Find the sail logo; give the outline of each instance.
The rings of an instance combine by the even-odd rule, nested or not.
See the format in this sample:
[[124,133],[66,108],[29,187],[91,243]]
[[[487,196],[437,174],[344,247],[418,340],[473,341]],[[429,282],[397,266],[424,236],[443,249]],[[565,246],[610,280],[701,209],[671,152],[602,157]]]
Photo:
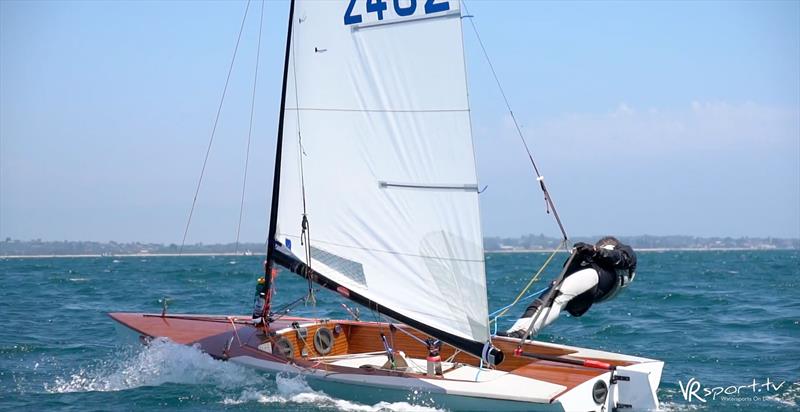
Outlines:
[[791,386],[800,386],[800,382],[796,382],[792,384],[784,380],[779,383],[768,378],[763,383],[759,383],[757,379],[753,379],[751,384],[743,385],[737,385],[710,387],[703,387],[700,381],[694,378],[690,378],[686,384],[680,380],[678,381],[681,393],[684,399],[690,403],[694,401],[705,403],[709,400],[733,401],[738,402],[751,402],[763,400],[762,393],[764,397],[775,395],[783,389],[786,389]]

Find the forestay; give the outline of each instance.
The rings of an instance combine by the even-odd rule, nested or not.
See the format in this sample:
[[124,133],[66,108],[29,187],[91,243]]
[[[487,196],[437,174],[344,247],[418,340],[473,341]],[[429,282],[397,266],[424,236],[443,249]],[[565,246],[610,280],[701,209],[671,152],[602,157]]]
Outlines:
[[310,231],[311,261],[306,263],[327,278],[387,308],[443,332],[476,342],[488,341],[487,303],[482,238],[463,49],[459,2],[455,0],[391,0],[305,1],[296,1],[287,89],[276,238],[305,263],[306,257],[301,241],[304,196]]

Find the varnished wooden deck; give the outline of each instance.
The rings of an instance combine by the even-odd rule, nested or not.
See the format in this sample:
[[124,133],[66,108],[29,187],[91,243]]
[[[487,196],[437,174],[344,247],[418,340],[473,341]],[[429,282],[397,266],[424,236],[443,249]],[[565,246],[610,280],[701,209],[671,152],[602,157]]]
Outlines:
[[[313,337],[318,327],[325,326],[332,330],[337,325],[341,326],[341,333],[334,335],[334,346],[328,356],[383,351],[380,333],[384,333],[395,350],[404,352],[408,357],[424,359],[427,355],[427,349],[417,341],[401,332],[390,333],[387,324],[346,320],[334,321],[310,326],[304,343],[292,329],[275,336],[250,324],[247,317],[221,317],[194,315],[172,315],[162,316],[131,313],[111,313],[110,317],[147,338],[166,337],[177,343],[190,345],[197,344],[213,357],[224,359],[230,357],[245,355],[277,362],[291,363],[299,366],[362,374],[384,374],[404,377],[402,373],[333,366],[310,358],[320,357],[313,346]],[[588,368],[513,356],[517,342],[506,339],[498,339],[493,343],[506,354],[505,361],[496,369],[520,376],[564,386],[566,391],[603,374],[605,370]],[[282,335],[293,344],[295,358],[288,359],[258,350],[258,345],[270,341],[275,342]],[[556,356],[568,356],[576,352],[570,349],[539,345],[534,342],[525,345],[525,351]],[[292,321],[306,324],[318,321],[312,319],[285,317],[271,324],[271,332],[291,328]],[[454,361],[477,366],[479,361],[471,355],[459,352]],[[456,350],[446,344],[442,349],[442,358],[447,360]],[[422,339],[428,338],[420,332],[401,326],[407,331]],[[602,361],[618,365],[631,364],[628,362],[597,359]],[[300,356],[302,347],[306,347],[307,357]],[[425,376],[409,374],[405,376],[420,377]]]

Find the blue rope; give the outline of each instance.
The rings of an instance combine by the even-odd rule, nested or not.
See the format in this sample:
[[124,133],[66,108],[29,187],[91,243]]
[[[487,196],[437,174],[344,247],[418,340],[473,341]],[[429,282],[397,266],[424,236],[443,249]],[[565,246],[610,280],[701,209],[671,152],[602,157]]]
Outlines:
[[[539,295],[548,289],[547,287],[526,296],[518,300],[516,304],[520,303],[518,302],[526,301],[531,298]],[[489,316],[490,318],[506,309],[507,309],[515,305],[514,302],[493,312]],[[497,334],[497,327],[498,322],[497,321],[498,317],[495,317],[493,321],[494,321],[494,330],[492,334],[495,335]],[[477,381],[477,374],[476,379]]]
[[[543,288],[543,289],[528,295],[520,299],[517,303],[521,302],[538,295],[547,290],[547,288]],[[491,317],[502,311],[515,305],[516,304],[510,304],[495,311],[488,315]]]

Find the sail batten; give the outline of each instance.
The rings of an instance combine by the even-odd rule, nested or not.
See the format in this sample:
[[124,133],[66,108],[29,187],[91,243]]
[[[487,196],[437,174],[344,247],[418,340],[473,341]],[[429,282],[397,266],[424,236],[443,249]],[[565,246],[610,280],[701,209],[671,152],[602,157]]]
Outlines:
[[[286,94],[284,112],[297,113],[296,121],[283,123],[283,159],[275,240],[286,247],[284,264],[306,267],[301,275],[311,270],[316,281],[347,290],[358,301],[399,320],[423,326],[425,332],[475,351],[489,339],[485,274],[478,201],[478,191],[470,123],[460,18],[426,18],[460,15],[458,0],[440,1],[431,10],[421,2],[400,2],[402,16],[389,6],[381,18],[362,1],[341,2],[297,0],[289,81],[295,92]],[[357,19],[362,25],[375,23],[369,30],[353,27]],[[412,19],[415,24],[386,24]],[[305,216],[309,225],[308,233],[301,227]],[[309,243],[301,246],[302,234],[309,236]]]

